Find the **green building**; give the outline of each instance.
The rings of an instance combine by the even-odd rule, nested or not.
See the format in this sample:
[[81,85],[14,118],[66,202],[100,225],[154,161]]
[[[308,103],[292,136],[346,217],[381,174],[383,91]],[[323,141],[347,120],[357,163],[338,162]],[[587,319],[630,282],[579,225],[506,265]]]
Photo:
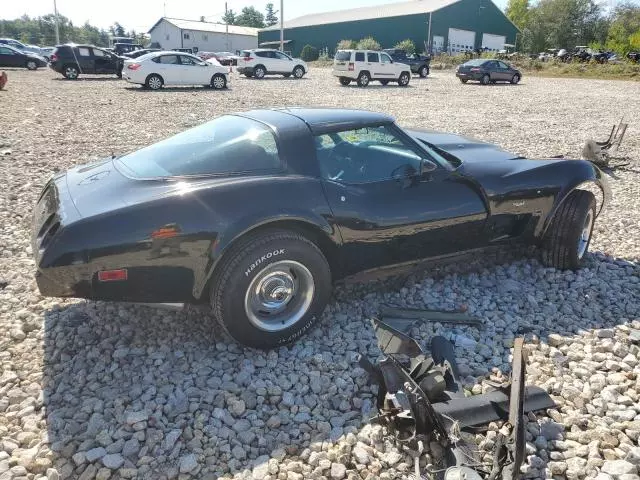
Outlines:
[[[505,44],[515,44],[518,29],[491,0],[413,0],[397,3],[307,15],[284,22],[284,50],[298,57],[303,47],[308,44],[321,50],[327,48],[332,55],[338,42],[344,39],[357,40],[370,36],[379,42],[383,48],[391,48],[398,42],[408,38],[414,42],[418,51],[456,54],[480,48],[496,51],[503,49]],[[259,31],[258,36],[258,46],[280,48],[280,25],[275,25]]]

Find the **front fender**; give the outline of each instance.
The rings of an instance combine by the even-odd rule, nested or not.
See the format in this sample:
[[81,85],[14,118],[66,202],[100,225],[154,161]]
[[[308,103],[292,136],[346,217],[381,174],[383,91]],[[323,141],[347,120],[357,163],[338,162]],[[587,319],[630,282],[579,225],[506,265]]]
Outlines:
[[596,199],[596,215],[599,216],[605,206],[610,202],[612,195],[610,187],[607,179],[603,172],[595,165],[585,160],[567,160],[568,164],[571,165],[571,169],[566,169],[567,164],[563,162],[557,165],[563,165],[564,169],[563,173],[570,173],[565,176],[565,181],[555,197],[552,207],[547,214],[541,218],[535,229],[534,234],[536,238],[541,239],[545,236],[547,231],[550,226],[553,219],[559,209],[571,194],[574,190],[584,190],[592,192]]

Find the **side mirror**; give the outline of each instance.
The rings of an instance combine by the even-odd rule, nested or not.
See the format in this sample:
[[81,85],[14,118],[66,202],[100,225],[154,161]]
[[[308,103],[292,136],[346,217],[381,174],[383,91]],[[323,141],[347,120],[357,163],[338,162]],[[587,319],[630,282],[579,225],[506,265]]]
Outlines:
[[422,175],[435,171],[438,167],[435,163],[430,160],[426,159],[422,159],[421,162],[421,166],[420,171],[421,175]]

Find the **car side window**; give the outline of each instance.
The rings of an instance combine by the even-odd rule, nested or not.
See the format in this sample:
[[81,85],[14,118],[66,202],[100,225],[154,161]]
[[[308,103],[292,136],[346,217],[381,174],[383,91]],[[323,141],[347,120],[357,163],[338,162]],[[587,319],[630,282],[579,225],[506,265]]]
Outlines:
[[7,55],[14,55],[14,51],[8,48],[0,48],[0,54]]
[[180,59],[179,61],[178,55],[163,55],[155,59],[156,63],[167,64],[180,64]]
[[499,66],[499,68],[507,70],[510,68],[508,65],[502,62],[497,62]]
[[367,53],[367,62],[376,63],[380,62],[379,61],[379,57],[378,53],[368,52]]
[[380,55],[380,59],[381,63],[391,63],[391,59],[387,54],[381,53]]
[[104,51],[94,48],[93,51],[94,56],[99,57],[107,57],[106,51],[105,53]]
[[197,64],[199,62],[197,62],[192,58],[188,56],[182,55],[178,57],[180,57],[181,64],[184,65],[188,65],[193,66]]
[[365,61],[365,57],[364,52],[356,52],[355,55],[355,61],[358,62],[363,62]]
[[78,55],[80,56],[84,56],[86,57],[91,56],[91,52],[89,48],[85,47],[78,47]]
[[273,52],[268,52],[265,51],[261,52],[255,52],[255,55],[259,57],[266,58],[272,58],[272,55],[269,55]]
[[284,54],[280,52],[273,52],[278,59],[283,60],[287,60],[287,61],[291,60],[291,58]]
[[400,136],[391,127],[384,126],[369,127],[319,135],[315,137],[316,150],[322,178],[346,184],[358,184],[379,182],[394,179],[414,176],[419,173],[423,156],[419,153],[416,148]]

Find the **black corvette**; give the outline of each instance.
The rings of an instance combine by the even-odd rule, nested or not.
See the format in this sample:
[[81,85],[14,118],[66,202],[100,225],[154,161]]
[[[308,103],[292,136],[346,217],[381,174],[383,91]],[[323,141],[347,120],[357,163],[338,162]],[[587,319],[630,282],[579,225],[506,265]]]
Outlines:
[[210,303],[217,319],[234,339],[249,346],[267,348],[292,342],[315,325],[329,298],[332,282],[359,272],[436,257],[445,257],[487,246],[519,243],[539,245],[545,264],[566,270],[579,268],[589,244],[594,221],[611,194],[599,168],[585,160],[535,160],[518,157],[489,144],[450,134],[401,129],[390,116],[366,111],[294,108],[252,111],[224,116],[135,152],[68,170],[53,177],[42,191],[34,212],[33,239],[37,283],[42,295],[136,302]]

